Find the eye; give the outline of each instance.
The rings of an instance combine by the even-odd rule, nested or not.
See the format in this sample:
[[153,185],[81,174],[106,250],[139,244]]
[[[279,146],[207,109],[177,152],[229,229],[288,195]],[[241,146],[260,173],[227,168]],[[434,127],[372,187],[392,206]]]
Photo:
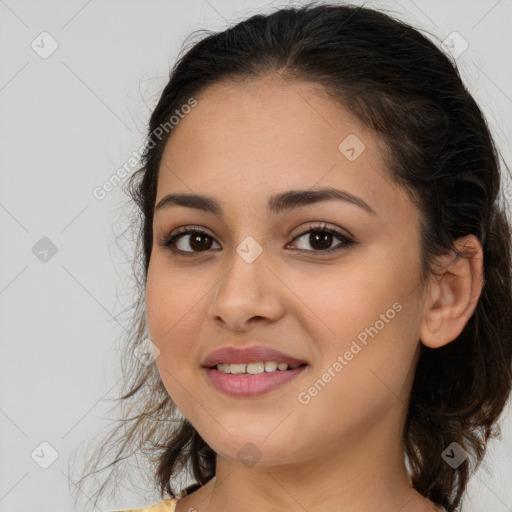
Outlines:
[[[307,248],[301,247],[300,250],[305,250],[309,252],[316,252],[324,254],[328,254],[346,249],[347,247],[356,243],[355,241],[337,229],[327,227],[326,223],[322,223],[315,226],[306,226],[299,235],[294,238],[294,241],[304,238],[304,246],[308,245],[313,247],[313,251]],[[335,237],[342,241],[333,248],[331,246]]]
[[[328,254],[343,250],[357,242],[337,229],[327,227],[326,223],[322,223],[312,226],[306,226],[299,235],[295,236],[292,242],[305,238],[305,245],[309,244],[314,250],[302,247],[298,248],[302,251],[311,252],[316,252],[322,254]],[[205,231],[196,227],[189,227],[185,226],[169,236],[165,237],[160,241],[160,245],[166,247],[176,256],[183,256],[187,257],[197,255],[198,253],[210,251],[214,242],[220,249],[220,245]],[[333,248],[331,246],[336,237],[341,242]]]
[[[176,255],[191,256],[199,252],[207,251],[211,248],[213,239],[207,232],[195,227],[184,227],[179,230],[170,236],[166,237],[162,240],[160,245],[168,247],[171,252]],[[186,250],[187,247],[193,250]],[[181,243],[181,247],[177,246]]]

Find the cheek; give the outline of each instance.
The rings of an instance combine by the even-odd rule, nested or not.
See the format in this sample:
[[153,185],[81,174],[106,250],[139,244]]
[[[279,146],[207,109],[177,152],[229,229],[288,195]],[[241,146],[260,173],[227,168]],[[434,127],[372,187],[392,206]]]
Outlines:
[[416,267],[404,258],[399,262],[396,252],[370,251],[362,257],[325,274],[309,275],[307,279],[294,279],[298,285],[295,289],[297,296],[305,299],[307,314],[302,316],[303,328],[317,340],[319,352],[319,363],[315,377],[319,378],[338,361],[338,355],[344,358],[343,370],[337,370],[339,389],[335,383],[332,387],[334,393],[340,392],[342,397],[346,383],[342,385],[341,381],[347,379],[351,386],[364,380],[361,390],[372,391],[373,385],[382,386],[371,370],[394,388],[400,388],[419,340],[418,312],[415,301],[414,284],[417,280]]
[[[392,272],[389,267],[375,264],[369,257],[367,262],[361,260],[356,263],[344,265],[337,268],[332,267],[323,273],[309,274],[305,280],[303,276],[298,275],[293,280],[295,293],[303,302],[309,313],[304,317],[309,324],[309,329],[314,329],[322,336],[318,339],[329,338],[329,345],[338,342],[342,344],[379,320],[380,316],[390,310],[388,316],[394,317],[395,311],[392,305],[397,302],[402,303],[405,292],[405,283]],[[316,321],[318,329],[312,324]]]
[[170,268],[170,263],[157,253],[150,261],[146,285],[146,314],[149,331],[157,345],[162,344],[161,351],[175,336],[176,331],[187,318],[196,315],[197,307],[205,293],[203,281],[190,276],[187,271],[174,268]]
[[197,386],[197,376],[193,373],[200,364],[196,340],[200,338],[201,319],[206,314],[204,310],[205,305],[201,301],[209,287],[205,281],[193,278],[185,270],[169,269],[169,264],[161,261],[156,257],[150,261],[146,285],[146,316],[150,338],[160,351],[156,364],[165,388],[182,413],[187,416],[193,412],[188,410],[192,393]]

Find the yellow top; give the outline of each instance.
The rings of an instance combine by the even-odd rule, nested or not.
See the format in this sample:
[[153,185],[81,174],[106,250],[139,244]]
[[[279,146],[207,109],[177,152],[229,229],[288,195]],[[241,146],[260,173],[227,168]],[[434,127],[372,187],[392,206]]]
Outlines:
[[151,506],[141,508],[125,510],[113,511],[111,512],[175,512],[176,502],[177,504],[177,499],[166,499]]

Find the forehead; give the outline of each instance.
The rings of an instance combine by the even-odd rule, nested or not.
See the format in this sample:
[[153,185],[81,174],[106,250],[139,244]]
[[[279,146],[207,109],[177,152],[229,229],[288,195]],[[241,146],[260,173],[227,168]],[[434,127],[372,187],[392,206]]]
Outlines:
[[196,98],[197,104],[174,128],[164,151],[159,174],[157,200],[170,191],[204,193],[235,199],[233,193],[244,199],[255,199],[292,188],[312,188],[316,186],[331,186],[345,189],[362,196],[377,207],[384,202],[396,203],[398,197],[404,195],[390,180],[383,156],[382,142],[356,118],[329,97],[318,84],[285,79],[276,74],[254,80],[235,83],[220,82],[206,88]]
[[231,158],[266,161],[272,153],[272,160],[277,163],[282,159],[293,159],[294,151],[300,149],[301,160],[308,153],[311,160],[319,160],[320,155],[337,159],[339,155],[338,144],[351,133],[356,134],[368,144],[375,145],[374,136],[353,116],[332,101],[319,85],[308,82],[292,81],[275,74],[256,79],[237,82],[222,82],[209,86],[197,96],[197,106],[173,129],[166,152],[172,161],[185,157],[188,163],[202,161],[206,157],[212,161],[226,163]]

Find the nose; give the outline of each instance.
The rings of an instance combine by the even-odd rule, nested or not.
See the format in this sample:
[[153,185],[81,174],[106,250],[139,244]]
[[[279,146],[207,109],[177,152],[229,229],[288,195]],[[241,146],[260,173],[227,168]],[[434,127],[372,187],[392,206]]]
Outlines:
[[282,285],[271,270],[267,266],[267,262],[264,251],[258,258],[250,263],[246,261],[237,253],[233,251],[233,256],[230,260],[230,266],[215,286],[213,295],[208,307],[208,316],[221,327],[236,331],[247,331],[257,323],[269,323],[277,321],[283,314],[284,309],[282,301],[284,299],[279,292]]

